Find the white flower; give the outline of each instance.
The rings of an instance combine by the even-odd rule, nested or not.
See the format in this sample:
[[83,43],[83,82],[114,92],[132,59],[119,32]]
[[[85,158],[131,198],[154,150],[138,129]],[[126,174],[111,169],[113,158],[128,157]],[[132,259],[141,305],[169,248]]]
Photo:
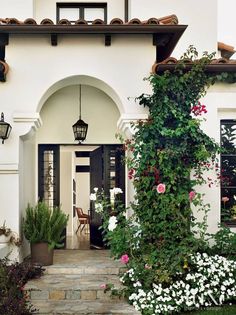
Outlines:
[[98,213],[102,213],[103,211],[103,207],[101,203],[95,203],[95,211]]
[[109,219],[108,228],[109,231],[112,231],[116,228],[117,224],[117,218],[115,216],[111,216]]
[[120,188],[115,187],[111,190],[113,190],[114,195],[121,194],[123,193],[122,189]]
[[95,193],[91,193],[90,196],[90,200],[92,201],[96,201],[96,194]]
[[96,186],[94,189],[95,193],[97,193],[98,189]]

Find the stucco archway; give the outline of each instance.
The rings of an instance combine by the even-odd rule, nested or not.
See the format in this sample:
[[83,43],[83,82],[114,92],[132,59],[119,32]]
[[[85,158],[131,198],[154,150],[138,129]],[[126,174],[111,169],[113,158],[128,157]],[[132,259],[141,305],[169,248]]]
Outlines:
[[120,114],[124,114],[124,107],[118,94],[114,89],[105,82],[104,81],[94,77],[86,75],[77,75],[73,76],[70,76],[62,79],[56,82],[46,90],[39,101],[37,108],[37,112],[40,112],[41,109],[44,104],[49,97],[57,91],[64,87],[81,84],[91,86],[96,88],[102,91],[110,97],[114,102],[116,104]]

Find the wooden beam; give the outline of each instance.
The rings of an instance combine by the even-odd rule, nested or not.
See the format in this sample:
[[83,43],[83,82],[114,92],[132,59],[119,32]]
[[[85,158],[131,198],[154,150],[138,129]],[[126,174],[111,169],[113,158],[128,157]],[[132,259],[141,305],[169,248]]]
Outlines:
[[58,41],[58,37],[57,34],[51,34],[51,45],[53,46],[57,46]]
[[111,35],[107,34],[105,34],[105,46],[111,46]]
[[9,44],[9,34],[7,33],[1,33],[0,31],[0,46],[5,46]]
[[5,46],[0,46],[0,59],[1,61],[5,61]]

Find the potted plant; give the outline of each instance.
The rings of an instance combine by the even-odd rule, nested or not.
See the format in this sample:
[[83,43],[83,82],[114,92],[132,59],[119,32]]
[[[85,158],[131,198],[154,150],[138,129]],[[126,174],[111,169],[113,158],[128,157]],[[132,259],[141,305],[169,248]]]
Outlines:
[[31,262],[43,265],[51,265],[53,262],[53,249],[56,247],[62,247],[61,241],[62,242],[64,238],[62,235],[62,232],[65,228],[67,224],[69,216],[64,213],[59,207],[53,207],[52,209],[43,201],[39,201],[34,207],[29,204],[26,209],[26,215],[23,221],[23,231],[26,238],[30,242],[31,248]]
[[9,243],[10,241],[11,236],[12,232],[11,229],[6,226],[6,223],[5,220],[2,226],[0,226],[0,241],[1,245],[3,243]]

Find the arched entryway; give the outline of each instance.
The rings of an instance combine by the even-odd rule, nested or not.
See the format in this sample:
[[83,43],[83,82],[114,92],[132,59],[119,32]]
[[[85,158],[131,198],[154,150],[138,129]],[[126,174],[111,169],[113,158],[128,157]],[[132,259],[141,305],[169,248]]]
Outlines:
[[[35,135],[35,142],[38,160],[38,197],[45,200],[51,205],[61,205],[62,209],[70,216],[66,232],[67,248],[77,248],[77,241],[74,236],[78,226],[78,219],[75,208],[80,206],[86,214],[93,215],[90,223],[92,230],[90,237],[91,243],[96,246],[102,246],[101,235],[98,231],[98,227],[101,223],[91,207],[89,196],[94,185],[105,188],[107,192],[117,184],[125,181],[124,166],[121,167],[121,150],[115,135],[117,131],[117,122],[120,116],[121,103],[117,106],[114,99],[119,102],[119,98],[113,90],[100,80],[84,76],[79,76],[65,79],[63,88],[61,81],[57,83],[46,92],[48,97],[40,108],[40,114],[42,125]],[[89,125],[87,137],[83,145],[78,145],[74,140],[72,126],[77,120],[79,116],[79,86],[81,86],[82,119]],[[100,157],[96,154],[100,151]],[[88,232],[85,228],[82,232]],[[100,168],[101,172],[96,171]],[[56,85],[58,89],[55,91]]]

